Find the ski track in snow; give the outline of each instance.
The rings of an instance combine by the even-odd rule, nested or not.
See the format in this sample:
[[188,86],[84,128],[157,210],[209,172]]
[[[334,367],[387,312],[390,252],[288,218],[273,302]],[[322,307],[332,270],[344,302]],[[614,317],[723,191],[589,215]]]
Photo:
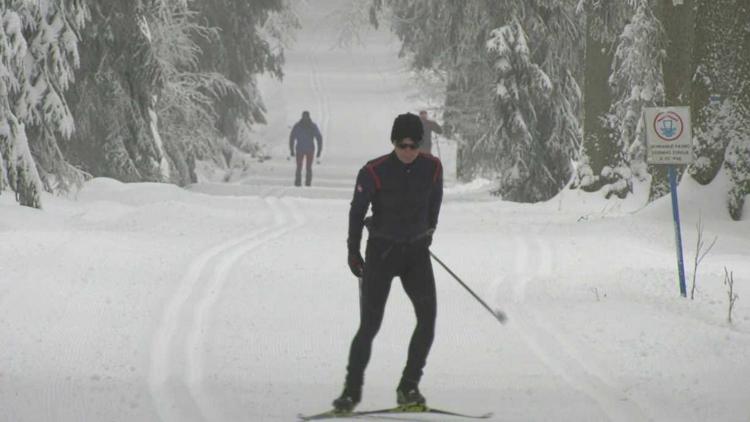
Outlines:
[[555,248],[536,233],[526,236],[516,235],[514,239],[515,251],[515,269],[512,288],[513,303],[510,307],[510,324],[524,341],[537,358],[555,374],[573,388],[591,398],[611,421],[622,422],[644,421],[653,419],[646,415],[642,407],[617,388],[615,383],[608,381],[607,376],[587,363],[559,331],[526,301],[526,288],[536,278],[555,278]]
[[220,411],[213,407],[203,387],[204,374],[203,355],[208,325],[213,307],[222,293],[222,288],[228,278],[234,264],[252,250],[292,231],[304,224],[305,219],[294,200],[282,198],[287,188],[280,187],[267,190],[262,198],[271,211],[273,222],[251,233],[228,240],[207,250],[192,262],[175,293],[169,300],[152,340],[151,361],[148,380],[150,394],[160,419],[164,421],[188,421],[223,420]]

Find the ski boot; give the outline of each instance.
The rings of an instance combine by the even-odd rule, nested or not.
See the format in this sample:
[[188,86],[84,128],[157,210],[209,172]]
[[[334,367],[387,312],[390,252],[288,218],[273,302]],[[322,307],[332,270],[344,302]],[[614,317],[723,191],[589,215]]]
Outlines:
[[354,387],[345,386],[344,390],[339,397],[334,400],[332,404],[334,409],[337,413],[348,413],[352,412],[361,399],[361,387],[358,388]]
[[404,409],[413,409],[417,410],[426,408],[426,399],[420,392],[418,388],[417,383],[408,381],[402,381],[397,388],[397,404]]

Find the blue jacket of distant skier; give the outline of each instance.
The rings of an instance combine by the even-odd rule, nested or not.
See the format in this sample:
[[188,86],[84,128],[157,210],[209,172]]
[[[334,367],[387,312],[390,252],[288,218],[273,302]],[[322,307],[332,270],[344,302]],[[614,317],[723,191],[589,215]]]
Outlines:
[[[322,137],[317,125],[308,118],[303,118],[294,125],[289,137],[289,146],[291,154],[310,153],[315,152],[315,146],[314,141],[317,140],[318,148],[317,155],[320,156],[322,149]],[[296,149],[295,146],[295,140],[296,142]]]

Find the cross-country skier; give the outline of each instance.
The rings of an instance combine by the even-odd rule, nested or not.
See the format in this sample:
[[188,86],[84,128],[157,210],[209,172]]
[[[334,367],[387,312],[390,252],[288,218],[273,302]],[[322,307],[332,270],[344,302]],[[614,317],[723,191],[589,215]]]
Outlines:
[[315,152],[314,140],[317,140],[317,158],[320,158],[322,150],[322,137],[317,125],[311,119],[308,111],[303,111],[301,119],[294,125],[290,134],[289,139],[290,156],[296,156],[295,186],[301,186],[301,171],[304,160],[306,167],[306,172],[305,185],[310,187],[312,179],[312,172],[313,156]]
[[[418,387],[433,339],[436,315],[436,290],[428,247],[437,224],[443,193],[442,165],[439,159],[418,151],[423,135],[423,126],[418,116],[409,113],[398,116],[393,123],[391,138],[394,148],[391,153],[370,161],[359,171],[349,214],[348,247],[348,264],[353,274],[360,279],[360,326],[351,344],[344,390],[332,404],[338,412],[351,411],[361,400],[364,373],[370,357],[372,342],[380,327],[393,278],[398,276],[414,308],[417,322],[409,345],[407,362],[396,390],[398,405],[425,404],[425,399]],[[369,234],[364,261],[359,251],[366,212],[372,204],[372,217],[367,219]]]
[[432,154],[432,133],[442,134],[443,130],[441,126],[436,122],[428,118],[428,114],[426,110],[421,110],[419,114],[423,127],[423,139],[420,145],[420,151],[428,154]]

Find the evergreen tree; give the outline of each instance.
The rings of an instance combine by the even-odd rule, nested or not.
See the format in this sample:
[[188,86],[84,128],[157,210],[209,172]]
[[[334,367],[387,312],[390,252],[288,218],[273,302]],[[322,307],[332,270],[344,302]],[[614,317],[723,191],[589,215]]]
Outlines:
[[441,76],[445,81],[443,118],[446,135],[452,136],[458,143],[458,157],[457,172],[460,180],[467,181],[487,171],[494,171],[495,165],[487,168],[487,162],[480,161],[481,152],[476,146],[491,138],[494,96],[491,88],[494,82],[493,64],[485,47],[490,31],[506,22],[507,2],[477,1],[468,2],[419,0],[401,1],[386,1],[374,0],[370,15],[376,27],[380,15],[390,18],[392,29],[402,41],[400,56],[408,58],[412,68],[420,74],[433,73]]
[[155,105],[159,133],[163,141],[172,170],[170,181],[182,185],[198,181],[195,172],[195,158],[209,160],[220,166],[224,166],[222,137],[215,125],[218,117],[213,107],[215,99],[227,92],[237,90],[236,86],[222,75],[214,72],[200,72],[198,63],[201,51],[195,39],[215,36],[216,31],[198,24],[198,14],[189,8],[187,3],[181,0],[164,0],[154,6],[149,23],[152,30],[154,53],[165,82]]
[[[676,54],[669,58],[665,55],[668,35],[654,11],[654,4],[648,0],[631,0],[627,2],[617,2],[605,0],[586,0],[582,3],[587,22],[585,93],[584,142],[575,185],[587,191],[602,190],[605,197],[615,196],[623,198],[633,191],[633,179],[646,180],[658,172],[657,166],[647,166],[645,162],[645,141],[641,118],[643,107],[664,105],[665,99],[664,65],[671,69],[674,63],[681,63]],[[663,194],[663,189],[654,189],[662,183],[652,183],[652,194],[654,198]],[[655,181],[664,179],[651,177]],[[684,77],[681,83],[684,89]],[[670,82],[678,80],[673,77]]]
[[219,73],[236,85],[237,89],[224,92],[214,102],[214,109],[218,117],[216,126],[220,133],[234,146],[248,152],[254,152],[255,146],[247,136],[253,124],[265,122],[264,114],[265,109],[257,88],[255,75],[266,72],[281,78],[284,59],[283,44],[284,31],[279,31],[279,26],[296,25],[296,21],[287,13],[289,6],[284,0],[265,0],[248,2],[244,0],[206,0],[195,4],[201,26],[216,29],[215,36],[196,40],[201,50],[199,63],[201,71]]
[[[524,19],[518,21],[528,36],[532,62],[542,73],[530,68],[527,73],[528,81],[533,90],[540,94],[546,90],[545,85],[549,85],[549,95],[530,95],[536,120],[534,142],[525,148],[524,154],[520,155],[513,167],[533,163],[533,169],[520,185],[501,183],[501,195],[512,200],[530,202],[547,200],[556,194],[572,179],[574,160],[578,158],[581,142],[581,109],[582,97],[579,82],[582,77],[581,55],[582,33],[579,28],[583,25],[575,11],[575,1],[530,1],[514,3],[514,16]],[[499,114],[507,121],[508,115]],[[514,54],[520,58],[520,49]]]
[[[81,0],[68,2],[7,0],[0,3],[0,116],[0,191],[5,185],[14,190],[19,203],[26,206],[41,207],[40,193],[43,188],[54,189],[59,184],[65,185],[69,179],[70,174],[77,175],[76,171],[64,162],[56,136],[69,137],[74,129],[74,122],[63,94],[74,80],[74,69],[79,63],[78,39],[86,19],[88,10]],[[40,159],[41,166],[37,166],[34,152]]]
[[703,105],[699,113],[700,118],[697,133],[697,149],[701,156],[692,173],[700,183],[714,176],[723,162],[731,183],[728,195],[728,212],[735,221],[741,219],[745,200],[750,191],[750,76],[750,5],[740,0],[719,0],[714,2],[699,1],[698,13],[704,18],[699,25],[698,40],[699,69],[695,81],[697,86],[694,93],[697,106]]
[[118,0],[90,1],[91,23],[83,34],[81,42],[81,66],[77,74],[77,82],[67,95],[77,126],[77,130],[63,152],[70,161],[94,176],[105,176],[128,182],[145,181],[168,181],[170,171],[163,144],[159,133],[155,110],[156,101],[164,84],[164,77],[153,47],[149,13],[153,12],[150,1],[140,0],[123,2]]
[[737,42],[737,49],[732,59],[728,61],[727,66],[724,70],[727,75],[735,84],[733,90],[723,104],[724,111],[718,114],[723,116],[720,129],[728,139],[728,143],[725,159],[725,164],[731,184],[728,194],[728,206],[730,217],[739,221],[742,217],[745,200],[750,193],[750,76],[750,19],[750,4],[742,1],[736,1],[726,5],[728,10],[733,12],[728,20],[728,25],[731,29],[733,42]]
[[[481,151],[490,155],[500,174],[500,191],[506,199],[521,201],[537,201],[547,199],[559,191],[569,175],[565,166],[570,156],[564,152],[550,153],[549,146],[554,146],[553,142],[545,143],[545,117],[550,117],[550,110],[541,105],[552,102],[554,88],[549,76],[532,59],[525,32],[517,21],[493,31],[487,49],[497,55],[495,70],[497,77],[495,89],[495,113],[499,121],[495,123],[496,131],[493,137]],[[575,124],[572,128],[574,140],[577,135]]]
[[[409,56],[413,68],[419,70],[430,69],[446,73],[444,121],[452,136],[459,142],[457,172],[462,181],[478,176],[490,177],[499,181],[498,193],[511,200],[524,201],[538,201],[551,197],[561,189],[571,176],[571,158],[575,156],[580,143],[579,116],[580,89],[577,84],[581,69],[571,65],[579,41],[573,1],[531,2],[505,1],[474,1],[470,2],[414,0],[372,3],[376,13],[381,5],[391,8],[394,32],[402,39],[402,54]],[[520,48],[502,50],[503,39]],[[513,129],[505,124],[522,120],[522,124]]]
[[623,157],[616,133],[609,122],[608,116],[612,105],[613,99],[609,84],[609,78],[614,56],[617,38],[626,24],[627,19],[632,15],[632,8],[628,3],[620,0],[582,0],[577,11],[585,16],[585,30],[583,100],[584,115],[583,122],[583,142],[574,186],[590,192],[597,191],[606,186],[607,195],[616,194],[620,196],[628,193],[627,189],[612,189],[621,179],[612,169],[617,168]]
[[[495,130],[498,119],[495,108],[497,95],[494,86],[498,81],[492,55],[487,46],[491,31],[506,22],[507,5],[502,3],[482,2],[473,2],[468,5],[462,5],[456,2],[449,3],[450,9],[444,12],[436,11],[438,16],[450,17],[447,23],[449,31],[441,30],[443,23],[437,22],[427,22],[428,27],[434,31],[434,36],[446,46],[442,49],[444,56],[437,57],[447,74],[444,114],[445,125],[458,141],[457,155],[457,172],[460,180],[467,181],[479,176],[494,178],[501,172],[501,167],[492,154],[493,150],[497,152]],[[428,43],[413,56],[417,65],[428,64],[430,48]],[[480,22],[474,28],[469,22]]]
[[[665,37],[663,29],[647,0],[642,0],[637,3],[636,11],[629,24],[625,26],[619,38],[613,64],[613,72],[610,77],[610,84],[614,99],[609,120],[612,129],[616,135],[619,156],[614,168],[605,168],[602,172],[605,178],[618,180],[608,188],[620,197],[625,196],[627,191],[632,190],[632,177],[646,178],[648,174],[645,163],[645,136],[642,121],[643,108],[664,105],[663,62],[665,58]],[[654,194],[653,198],[661,196],[662,192]]]

